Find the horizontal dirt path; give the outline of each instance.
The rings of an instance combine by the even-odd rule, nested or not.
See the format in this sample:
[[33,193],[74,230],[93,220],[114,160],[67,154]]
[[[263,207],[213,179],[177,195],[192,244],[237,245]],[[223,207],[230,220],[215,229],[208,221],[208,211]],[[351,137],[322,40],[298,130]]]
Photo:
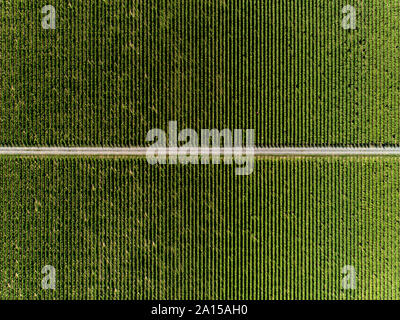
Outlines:
[[[335,147],[284,147],[280,148],[191,148],[191,155],[219,154],[223,155],[246,154],[253,154],[257,156],[385,156],[400,156],[400,147],[347,147],[343,148]],[[61,156],[75,155],[90,156],[146,156],[148,148],[142,147],[0,147],[0,155],[40,155],[44,156],[48,155]],[[186,148],[158,148],[156,154],[163,155],[172,155],[187,154],[190,150]]]

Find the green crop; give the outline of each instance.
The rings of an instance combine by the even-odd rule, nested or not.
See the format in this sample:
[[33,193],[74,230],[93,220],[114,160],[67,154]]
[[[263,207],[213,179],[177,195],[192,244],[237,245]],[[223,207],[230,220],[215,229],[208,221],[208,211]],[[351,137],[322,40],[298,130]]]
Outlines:
[[[224,165],[150,166],[142,159],[84,158],[13,158],[1,157],[0,162],[1,182],[0,223],[2,236],[0,242],[0,299],[35,299],[44,298],[61,299],[274,299],[400,299],[400,251],[396,249],[400,240],[399,200],[400,184],[398,174],[400,163],[397,158],[342,158],[266,159],[257,161],[255,173],[245,178],[234,175],[234,167]],[[41,289],[42,267],[52,264],[57,270],[57,286],[55,291]],[[353,265],[357,273],[357,290],[345,290],[341,287],[342,267]]]

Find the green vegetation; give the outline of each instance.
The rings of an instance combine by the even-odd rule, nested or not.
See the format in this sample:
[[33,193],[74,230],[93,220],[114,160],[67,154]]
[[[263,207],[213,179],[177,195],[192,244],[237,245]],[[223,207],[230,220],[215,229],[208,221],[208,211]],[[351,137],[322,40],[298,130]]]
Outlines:
[[[400,2],[396,0],[353,1],[357,11],[357,30],[343,30],[341,9],[350,1],[340,0],[128,0],[2,0],[0,4],[0,146],[144,146],[147,131],[154,128],[166,130],[169,121],[178,121],[178,128],[255,129],[257,146],[319,146],[400,145]],[[255,172],[250,176],[235,176],[233,166],[149,166],[144,158],[2,157],[0,164],[0,299],[77,299],[81,298],[160,299],[377,299],[400,299],[400,158],[258,158]],[[52,264],[57,269],[57,291],[41,290],[41,267]],[[343,290],[340,285],[342,267],[353,264],[357,271],[357,290]],[[41,8],[50,3],[57,9],[56,31],[41,28]]]
[[[234,175],[234,166],[148,166],[144,159],[32,158],[4,158],[0,160],[1,182],[0,223],[2,236],[0,240],[0,298],[81,298],[238,299],[314,298],[318,299],[371,298],[400,298],[400,251],[396,249],[400,241],[399,199],[400,181],[398,176],[400,161],[396,158],[334,158],[274,159],[258,160],[255,173],[247,178]],[[57,268],[57,291],[41,290],[41,268],[49,264]],[[354,291],[341,289],[342,267],[351,264],[357,269],[358,288]]]
[[349,2],[344,0],[277,1],[159,0],[74,1],[52,0],[57,12],[57,30],[43,30],[40,21],[42,16],[40,9],[47,1],[3,0],[0,11],[0,144],[5,145],[130,146],[145,145],[145,134],[152,128],[166,129],[168,121],[177,120],[180,128],[255,128],[257,145],[399,145],[400,98],[399,75],[400,2],[391,0],[357,1],[357,31],[341,29],[342,9]]

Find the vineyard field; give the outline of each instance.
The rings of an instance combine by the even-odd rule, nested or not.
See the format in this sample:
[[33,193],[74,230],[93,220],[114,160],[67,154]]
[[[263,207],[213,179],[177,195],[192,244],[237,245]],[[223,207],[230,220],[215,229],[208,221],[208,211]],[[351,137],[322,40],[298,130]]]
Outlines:
[[191,128],[198,131],[203,128],[255,129],[257,146],[297,146],[400,145],[400,88],[398,82],[400,70],[400,2],[391,0],[358,1],[357,29],[348,31],[341,27],[342,9],[348,2],[343,0],[250,1],[246,0],[223,1],[217,0],[200,1],[196,0],[76,1],[52,0],[57,12],[57,30],[43,30],[40,21],[45,1],[3,0],[0,9],[0,144],[10,146],[145,146],[146,133],[153,128],[167,129],[168,121],[177,121],[180,129]]
[[[400,242],[399,200],[400,180],[396,173],[400,170],[399,158],[270,158],[257,160],[255,173],[248,177],[236,177],[233,166],[149,166],[144,159],[120,158],[39,158],[1,157],[0,162],[0,194],[0,227],[2,236],[0,240],[0,299],[12,299],[226,299],[400,299],[400,251],[395,249]],[[57,270],[57,289],[48,291],[39,289],[43,276],[40,271],[46,265],[53,265]],[[342,267],[353,265],[357,273],[357,290],[345,290],[341,287]]]
[[[253,300],[291,300],[400,299],[400,156],[379,156],[384,147],[394,147],[391,152],[400,152],[400,0],[323,0],[0,0],[0,300],[22,299]],[[247,164],[256,163],[250,175],[235,175],[239,161],[230,164],[178,164],[182,159],[170,154],[168,165],[149,165],[149,135],[179,148],[178,137],[189,132],[206,147],[211,137],[225,146],[247,147]],[[290,156],[253,155],[253,147],[263,149],[298,147]],[[369,156],[336,156],[337,148],[364,147]],[[57,273],[53,289],[42,282],[48,266]],[[54,9],[53,27],[44,27],[44,6]],[[353,11],[354,27],[343,27],[347,4]],[[320,147],[332,152],[323,156],[305,156],[301,153]],[[254,143],[238,146],[239,133],[246,132],[246,144],[254,130]],[[22,151],[35,154],[22,157]]]

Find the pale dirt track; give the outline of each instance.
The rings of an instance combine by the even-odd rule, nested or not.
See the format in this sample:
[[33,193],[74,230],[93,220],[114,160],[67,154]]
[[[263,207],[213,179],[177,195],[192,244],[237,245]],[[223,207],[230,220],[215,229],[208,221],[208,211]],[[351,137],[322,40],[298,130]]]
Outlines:
[[[349,147],[342,148],[332,147],[319,147],[315,148],[311,147],[298,148],[285,147],[281,148],[191,148],[191,155],[200,155],[215,154],[228,155],[243,154],[259,156],[400,156],[400,147],[357,147],[353,148]],[[148,148],[142,147],[47,147],[0,147],[0,155],[20,155],[43,156],[146,156]],[[163,155],[172,155],[187,154],[190,149],[182,148],[159,148],[156,154]]]

